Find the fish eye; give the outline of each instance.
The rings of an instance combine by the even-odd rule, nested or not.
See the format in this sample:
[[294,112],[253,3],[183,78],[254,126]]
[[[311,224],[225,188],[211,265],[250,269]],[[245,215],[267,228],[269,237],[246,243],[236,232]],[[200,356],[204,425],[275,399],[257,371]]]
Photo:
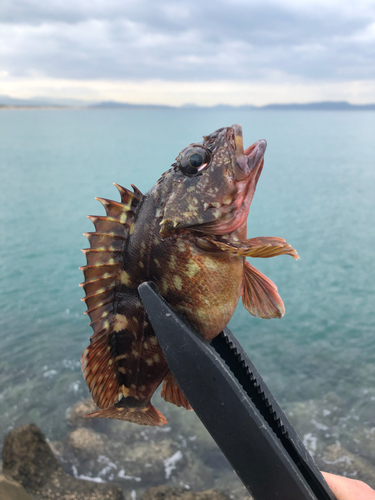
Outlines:
[[204,147],[200,146],[193,146],[195,145],[189,147],[182,151],[177,159],[177,164],[179,168],[185,175],[192,176],[200,175],[209,165],[211,161],[211,154],[209,150]]

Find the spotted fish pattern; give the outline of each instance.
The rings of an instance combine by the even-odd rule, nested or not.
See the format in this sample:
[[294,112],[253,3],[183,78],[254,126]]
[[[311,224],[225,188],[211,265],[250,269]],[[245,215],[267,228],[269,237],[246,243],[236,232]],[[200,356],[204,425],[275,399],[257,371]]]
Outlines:
[[145,281],[153,281],[167,301],[190,320],[206,340],[210,340],[220,333],[233,314],[240,296],[245,307],[252,315],[264,318],[281,317],[284,313],[284,305],[278,293],[276,285],[248,262],[245,257],[264,258],[287,254],[297,259],[299,254],[283,239],[275,237],[246,238],[246,222],[250,206],[263,165],[266,142],[261,140],[244,150],[240,124],[218,130],[181,151],[171,169],[165,172],[153,188],[144,195],[133,185],[131,191],[117,184],[121,202],[98,198],[106,212],[106,216],[89,216],[95,227],[95,232],[85,233],[91,247],[84,250],[88,265],[81,267],[85,280],[82,285],[93,332],[89,345],[80,358],[83,374],[98,410],[88,416],[121,419],[144,425],[164,425],[166,418],[149,402],[157,387],[162,383],[161,395],[166,401],[187,409],[192,409],[170,372],[137,292],[138,286]]

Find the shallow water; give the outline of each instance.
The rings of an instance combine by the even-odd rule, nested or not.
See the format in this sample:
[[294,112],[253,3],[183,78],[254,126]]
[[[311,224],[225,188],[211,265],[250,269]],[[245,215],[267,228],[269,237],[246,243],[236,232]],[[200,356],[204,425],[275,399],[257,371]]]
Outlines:
[[128,187],[132,182],[145,193],[169,166],[182,148],[218,128],[236,123],[243,124],[245,146],[263,137],[268,141],[265,164],[249,216],[249,237],[265,235],[285,237],[298,251],[302,260],[297,262],[286,256],[252,262],[277,284],[286,306],[286,316],[281,320],[261,320],[251,317],[240,303],[230,325],[279,401],[312,451],[318,453],[320,447],[336,443],[363,456],[375,466],[375,445],[372,438],[375,427],[375,339],[373,321],[375,290],[374,250],[375,176],[375,112],[318,112],[171,110],[1,110],[0,115],[0,238],[1,313],[0,350],[0,438],[10,429],[28,422],[37,423],[50,439],[64,439],[68,431],[65,416],[66,409],[88,394],[79,366],[79,358],[91,335],[79,286],[82,276],[78,268],[86,262],[79,250],[87,245],[82,232],[93,230],[85,214],[102,214],[103,210],[94,196],[118,199],[113,181]]

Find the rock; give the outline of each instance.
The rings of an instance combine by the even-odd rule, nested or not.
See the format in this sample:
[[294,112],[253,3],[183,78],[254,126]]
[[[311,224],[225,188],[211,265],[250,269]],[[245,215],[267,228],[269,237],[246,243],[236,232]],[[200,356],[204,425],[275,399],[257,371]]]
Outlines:
[[118,463],[123,463],[125,467],[125,474],[131,476],[141,478],[143,484],[151,485],[152,484],[161,484],[167,480],[186,463],[184,455],[178,448],[177,444],[173,441],[169,439],[165,439],[158,442],[141,442],[126,446],[123,451],[123,459]]
[[33,424],[29,424],[16,429],[10,432],[5,436],[3,448],[3,473],[11,477],[15,480],[22,484],[27,491],[33,491],[43,486],[48,478],[59,469],[59,464],[47,443],[44,436],[38,427]]
[[[146,489],[152,486],[165,484],[182,486],[192,491],[201,491],[216,487],[237,500],[249,499],[249,496],[236,475],[229,482],[221,479],[228,474],[235,474],[208,432],[195,414],[166,403],[159,395],[155,395],[153,403],[167,415],[169,425],[158,427],[139,426],[133,423],[106,419],[84,419],[83,415],[95,410],[95,406],[91,398],[78,403],[67,412],[68,423],[75,428],[66,443],[51,443],[65,471],[79,477],[88,476],[110,482],[114,481],[123,488],[126,497],[133,489],[139,498]],[[102,423],[107,425],[101,428]]]
[[362,480],[373,488],[375,488],[375,472],[372,465],[364,459],[351,453],[347,450],[336,444],[327,447],[320,462],[318,464],[322,470],[339,475],[343,475],[355,479]]
[[88,398],[84,400],[77,403],[71,408],[68,409],[66,413],[66,419],[69,424],[73,427],[79,427],[83,426],[85,427],[91,424],[95,420],[99,419],[89,419],[84,417],[84,415],[88,414],[97,410],[97,408],[92,398]]
[[221,475],[215,481],[215,487],[222,491],[228,495],[233,499],[238,500],[250,500],[253,498],[240,480],[236,474],[233,469]]
[[228,496],[219,490],[215,489],[212,489],[201,492],[194,492],[181,488],[172,487],[166,486],[157,486],[159,487],[154,487],[149,490],[142,496],[141,500],[211,500],[231,500]]
[[[184,451],[184,456],[186,459],[186,464],[184,468],[176,472],[175,477],[177,484],[187,485],[193,490],[201,490],[214,487],[214,479],[213,475],[216,471],[206,466],[198,456],[190,451]],[[159,484],[163,484],[160,481]]]
[[165,433],[165,427],[156,427],[140,426],[130,422],[100,418],[85,418],[86,415],[98,410],[92,398],[91,397],[77,403],[66,411],[66,420],[69,426],[76,428],[84,427],[106,435],[117,442],[120,436],[121,443],[135,443],[144,440],[145,437],[152,439]]
[[51,441],[48,443],[53,453],[58,460],[61,466],[61,462],[65,462],[64,456],[66,445],[64,442],[60,441]]
[[68,444],[72,447],[74,451],[78,453],[84,459],[88,459],[94,455],[99,455],[103,452],[104,448],[105,436],[102,437],[100,434],[90,429],[81,427],[70,433],[68,440]]
[[40,429],[32,423],[16,429],[10,432],[5,436],[3,450],[3,473],[17,481],[23,486],[28,493],[32,494],[35,499],[44,500],[123,500],[123,493],[118,487],[81,480],[72,477],[63,471]]
[[0,499],[3,500],[33,500],[26,491],[22,486],[22,485],[15,481],[0,474]]

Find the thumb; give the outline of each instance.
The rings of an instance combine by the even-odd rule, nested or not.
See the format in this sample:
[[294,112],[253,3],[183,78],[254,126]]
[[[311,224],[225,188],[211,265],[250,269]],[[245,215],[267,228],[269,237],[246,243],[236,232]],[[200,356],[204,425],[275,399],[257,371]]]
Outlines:
[[375,491],[362,481],[355,480],[332,474],[324,472],[322,473],[328,484],[330,488],[338,500],[375,500]]

